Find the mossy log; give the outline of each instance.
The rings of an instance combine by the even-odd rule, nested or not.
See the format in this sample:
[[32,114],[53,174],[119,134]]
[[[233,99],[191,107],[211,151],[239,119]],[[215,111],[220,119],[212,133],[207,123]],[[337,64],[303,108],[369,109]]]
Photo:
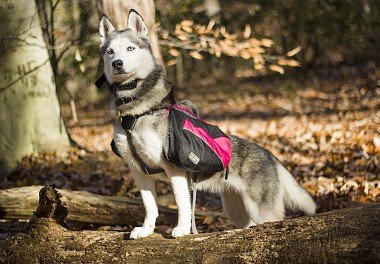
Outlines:
[[71,231],[66,229],[59,224],[67,213],[60,201],[60,194],[51,187],[40,191],[40,202],[37,210],[29,221],[28,228],[24,232],[0,234],[0,263],[336,263],[380,263],[380,204],[365,204],[360,206],[333,211],[313,216],[263,224],[250,229],[221,232],[210,234],[191,235],[176,239],[165,238],[157,234],[141,240],[129,240],[127,233],[112,231]]

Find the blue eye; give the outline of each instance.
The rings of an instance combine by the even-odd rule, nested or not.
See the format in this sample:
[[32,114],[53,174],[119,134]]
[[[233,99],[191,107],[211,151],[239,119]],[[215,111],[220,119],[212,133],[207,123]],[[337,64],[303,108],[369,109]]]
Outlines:
[[135,47],[129,46],[128,48],[127,46],[127,51],[132,51],[136,48]]

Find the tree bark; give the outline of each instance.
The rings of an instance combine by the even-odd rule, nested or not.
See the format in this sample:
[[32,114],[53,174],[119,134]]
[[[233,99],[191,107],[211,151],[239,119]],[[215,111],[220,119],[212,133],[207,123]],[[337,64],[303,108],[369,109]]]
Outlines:
[[111,20],[114,24],[117,29],[122,30],[127,27],[128,12],[132,9],[136,10],[143,18],[146,25],[147,25],[149,33],[149,39],[151,43],[152,49],[154,56],[161,64],[164,68],[164,65],[157,34],[155,27],[155,6],[153,0],[140,0],[136,1],[128,0],[100,0],[100,5],[103,11]]
[[0,174],[13,168],[19,158],[33,153],[61,151],[68,146],[69,142],[65,127],[60,116],[60,110],[55,90],[54,79],[45,42],[43,38],[35,3],[34,1],[11,0],[0,3],[0,16],[2,21],[0,27],[0,34],[1,40],[0,44],[1,56],[0,71],[1,75],[0,90]]
[[99,231],[71,231],[64,228],[59,224],[67,213],[60,201],[59,193],[51,188],[44,188],[40,193],[40,202],[37,210],[33,215],[27,228],[22,232],[14,232],[8,231],[0,235],[0,263],[86,263],[90,262],[105,263],[259,263],[380,263],[380,204],[366,204],[356,207],[343,209],[313,216],[278,222],[266,223],[250,229],[221,232],[211,234],[191,235],[178,239],[170,239],[157,235],[139,240],[128,240],[128,236],[121,232]]

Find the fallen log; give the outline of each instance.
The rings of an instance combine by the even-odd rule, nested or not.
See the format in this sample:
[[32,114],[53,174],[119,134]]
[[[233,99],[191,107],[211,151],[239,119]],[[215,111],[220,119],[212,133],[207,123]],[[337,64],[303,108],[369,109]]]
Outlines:
[[313,216],[263,224],[250,229],[221,232],[211,234],[191,235],[177,239],[170,239],[157,235],[139,240],[127,240],[128,234],[112,231],[71,231],[64,228],[59,224],[64,216],[65,211],[60,203],[59,194],[54,189],[50,188],[46,191],[41,191],[40,203],[36,212],[30,220],[28,229],[21,233],[0,235],[0,263],[154,263],[380,263],[380,204],[366,204],[356,207],[343,209]]
[[[72,221],[97,224],[102,225],[141,225],[144,219],[144,208],[141,199],[134,199],[125,197],[117,196],[96,195],[85,191],[76,191],[59,189],[63,206],[68,210],[67,220]],[[38,203],[39,192],[43,186],[29,186],[23,187],[0,190],[0,219],[29,219],[37,207]],[[157,221],[158,224],[171,225],[175,224],[177,217],[177,211],[166,207],[159,207],[160,216]],[[196,217],[200,218],[206,216],[200,212],[197,212]]]

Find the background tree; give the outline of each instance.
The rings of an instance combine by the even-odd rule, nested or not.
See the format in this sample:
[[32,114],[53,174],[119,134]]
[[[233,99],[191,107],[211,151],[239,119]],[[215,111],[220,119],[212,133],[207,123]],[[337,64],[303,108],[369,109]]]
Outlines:
[[129,10],[133,9],[140,13],[144,20],[148,28],[149,34],[149,38],[151,42],[154,56],[163,64],[162,57],[158,41],[158,37],[155,28],[155,6],[153,0],[142,0],[138,1],[128,0],[99,0],[100,9],[104,13],[109,17],[114,24],[117,29],[121,30],[127,28],[127,21]]
[[54,78],[50,63],[46,45],[43,38],[36,6],[34,1],[13,0],[13,1],[1,1],[0,15],[3,21],[0,26],[1,46],[1,58],[0,71],[2,75],[0,86],[0,171],[7,171],[13,167],[18,159],[26,155],[43,152],[53,152],[62,150],[69,145],[68,137],[60,114],[60,110],[55,89]]

